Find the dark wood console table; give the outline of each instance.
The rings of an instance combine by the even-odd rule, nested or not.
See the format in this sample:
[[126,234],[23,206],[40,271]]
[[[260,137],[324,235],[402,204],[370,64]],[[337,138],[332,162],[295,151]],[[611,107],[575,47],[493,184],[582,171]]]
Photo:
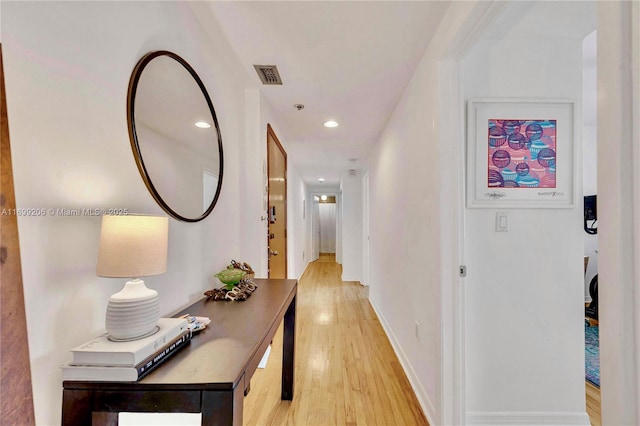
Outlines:
[[284,320],[282,384],[281,396],[282,400],[292,400],[294,380],[294,353],[297,280],[256,279],[257,289],[247,301],[234,302],[199,300],[176,315],[186,314],[211,317],[212,322],[207,328],[192,338],[190,344],[176,354],[163,365],[138,382],[107,382],[63,381],[62,425],[117,424],[119,412],[169,412],[202,413],[202,425],[242,425],[243,413],[243,399],[249,388],[250,380],[282,320]]

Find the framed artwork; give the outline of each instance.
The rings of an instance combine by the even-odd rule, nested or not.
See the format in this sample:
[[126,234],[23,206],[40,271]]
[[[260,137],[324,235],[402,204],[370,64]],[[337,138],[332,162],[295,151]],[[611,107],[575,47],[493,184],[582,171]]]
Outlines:
[[575,131],[574,102],[566,100],[475,99],[469,99],[467,110],[467,207],[478,208],[569,208],[575,204]]

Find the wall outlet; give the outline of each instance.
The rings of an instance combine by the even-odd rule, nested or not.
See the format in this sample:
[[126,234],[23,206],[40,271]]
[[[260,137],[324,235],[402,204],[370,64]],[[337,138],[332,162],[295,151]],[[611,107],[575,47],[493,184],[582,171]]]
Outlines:
[[419,333],[420,323],[417,321],[415,321],[415,336],[418,341],[419,339]]

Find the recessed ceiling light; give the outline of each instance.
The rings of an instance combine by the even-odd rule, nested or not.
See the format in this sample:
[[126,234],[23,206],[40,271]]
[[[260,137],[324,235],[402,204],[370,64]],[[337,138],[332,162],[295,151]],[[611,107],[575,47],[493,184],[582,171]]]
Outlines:
[[318,178],[319,183],[320,182],[324,182],[325,180],[325,178]]
[[338,124],[337,122],[332,120],[329,120],[324,123],[325,128],[326,127],[333,128],[338,126]]
[[210,128],[211,126],[212,125],[207,122],[203,121],[197,121],[195,124],[196,127],[206,129],[206,128]]
[[327,195],[321,195],[321,199],[322,201],[326,201],[327,199]]

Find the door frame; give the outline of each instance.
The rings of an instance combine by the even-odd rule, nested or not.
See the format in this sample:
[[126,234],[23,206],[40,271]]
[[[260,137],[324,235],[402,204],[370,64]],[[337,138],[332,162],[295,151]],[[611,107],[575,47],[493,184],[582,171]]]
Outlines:
[[[319,224],[319,218],[314,206],[316,203],[313,198],[322,196],[320,195],[334,196],[336,199],[336,232],[335,237],[336,253],[336,263],[342,263],[338,261],[338,255],[339,245],[341,245],[341,240],[339,237],[339,233],[341,225],[340,196],[340,192],[335,190],[325,191],[318,191],[314,189],[309,192],[308,195],[311,205],[312,223],[311,233],[315,233],[314,225]],[[312,244],[317,243],[319,248],[320,240],[312,234],[311,238]],[[318,249],[318,258],[314,259],[315,260],[319,259],[320,249]],[[312,245],[312,255],[314,248]]]
[[[597,31],[598,115],[597,119],[599,244],[598,265],[599,282],[608,284],[599,287],[599,303],[601,391],[602,424],[640,424],[640,362],[637,351],[640,346],[640,292],[638,286],[640,275],[640,189],[639,181],[640,151],[636,143],[640,137],[640,53],[640,5],[636,2],[603,2],[596,5]],[[625,174],[619,170],[629,170]]]
[[[14,213],[0,216],[1,246],[0,256],[2,265],[0,275],[1,280],[0,293],[0,332],[2,343],[0,362],[2,369],[2,389],[4,393],[0,399],[0,417],[8,424],[35,425],[35,418],[29,346],[27,332],[25,302],[21,260],[19,239],[18,218]],[[0,189],[2,201],[2,208],[11,211],[16,209],[15,193],[5,85],[5,78],[2,54],[2,44],[0,44],[0,171],[1,178]]]
[[[269,158],[269,137],[271,137],[282,154],[284,158],[285,168],[284,197],[284,208],[282,213],[284,226],[284,236],[285,242],[284,247],[285,251],[284,256],[284,265],[286,278],[289,276],[288,261],[288,245],[287,220],[288,200],[287,196],[288,192],[288,161],[287,154],[277,136],[270,123],[268,123],[267,126],[266,151],[267,163],[267,218],[269,214],[268,210],[271,193],[271,183],[269,178],[271,169]],[[267,261],[268,277],[271,278],[271,257],[268,253]],[[269,222],[267,225],[267,250],[269,250],[270,241],[269,236]]]
[[464,18],[458,23],[458,36],[445,42],[437,53],[439,102],[438,109],[440,119],[439,136],[439,158],[454,158],[449,167],[441,170],[440,209],[441,232],[440,237],[441,256],[440,261],[441,278],[440,285],[441,319],[440,325],[441,345],[440,359],[441,371],[439,383],[440,405],[439,410],[441,414],[439,424],[465,425],[467,421],[465,394],[466,390],[465,377],[465,302],[464,279],[459,276],[459,266],[464,265],[465,205],[465,103],[463,87],[462,63],[468,52],[476,45],[481,35],[492,23],[506,5],[502,1],[492,0],[469,5]]
[[370,233],[369,224],[370,219],[369,192],[369,173],[367,170],[362,177],[362,203],[363,225],[362,242],[363,246],[362,269],[362,278],[361,285],[370,285],[370,248],[369,231]]
[[[640,398],[640,362],[634,349],[640,346],[640,293],[636,288],[640,278],[640,200],[640,185],[636,185],[640,168],[640,150],[632,142],[640,137],[640,49],[640,4],[633,2],[604,2],[596,5],[598,40],[598,164],[608,165],[599,169],[598,178],[601,224],[600,244],[610,248],[599,255],[599,273],[610,281],[620,283],[616,288],[600,287],[601,337],[604,351],[601,355],[602,397],[602,424],[640,424]],[[439,144],[459,160],[451,164],[441,182],[457,182],[457,190],[441,190],[441,212],[458,211],[458,216],[446,217],[442,233],[441,282],[442,322],[442,372],[440,383],[441,407],[441,424],[466,425],[465,374],[464,287],[454,268],[457,262],[464,264],[464,152],[464,123],[459,120],[465,116],[460,65],[465,55],[474,45],[480,34],[506,4],[494,0],[476,4],[466,20],[459,27],[460,38],[449,44],[439,64],[440,89],[441,97],[440,110],[442,128],[450,130],[441,136],[440,141],[460,140],[458,144]],[[626,158],[634,174],[614,173],[610,163],[621,164]],[[620,212],[632,212],[624,217],[625,223],[620,222]],[[614,154],[606,158],[600,154],[608,149]],[[609,134],[626,136],[610,139]],[[603,92],[606,83],[610,92]],[[600,53],[609,51],[608,58]],[[607,175],[601,169],[612,170]],[[599,111],[609,111],[606,116]],[[616,191],[607,188],[622,188]]]
[[310,200],[311,206],[309,210],[311,217],[311,236],[310,240],[311,244],[311,256],[310,261],[312,262],[318,260],[320,251],[319,246],[319,203],[315,202],[313,195],[310,195]]

